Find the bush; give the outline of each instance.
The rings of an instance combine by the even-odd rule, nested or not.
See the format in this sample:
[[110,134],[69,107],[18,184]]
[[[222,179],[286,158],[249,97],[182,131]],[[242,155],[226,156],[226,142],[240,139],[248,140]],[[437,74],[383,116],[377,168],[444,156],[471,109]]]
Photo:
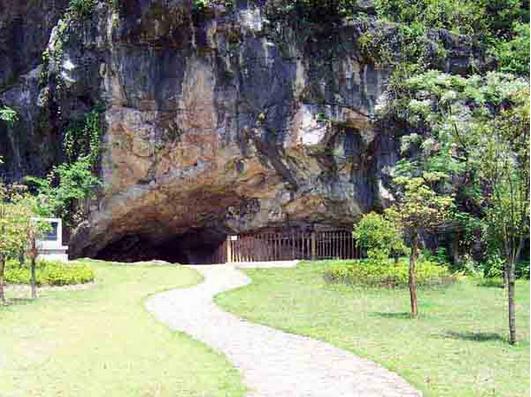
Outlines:
[[[94,274],[92,268],[87,264],[76,262],[65,263],[57,261],[38,261],[36,267],[36,281],[38,286],[46,285],[57,286],[86,283],[94,280]],[[8,261],[6,265],[5,274],[5,279],[6,283],[19,284],[29,284],[31,275],[29,264],[21,267],[17,261]]]
[[530,278],[530,264],[529,260],[524,260],[522,261],[518,261],[515,265],[515,273],[517,278],[528,279]]
[[[329,282],[335,282],[368,287],[401,288],[408,286],[408,261],[402,258],[396,265],[389,260],[383,261],[378,261],[370,260],[344,261],[333,262],[325,271],[324,276],[325,280]],[[427,286],[446,285],[455,281],[456,277],[449,272],[448,268],[427,260],[420,260],[417,264],[416,268],[417,286]]]
[[374,212],[370,212],[362,217],[358,224],[354,226],[353,236],[355,237],[357,246],[366,250],[369,257],[379,261],[390,256],[398,257],[406,252],[406,247],[404,243],[400,232],[393,223],[386,219],[381,215]]

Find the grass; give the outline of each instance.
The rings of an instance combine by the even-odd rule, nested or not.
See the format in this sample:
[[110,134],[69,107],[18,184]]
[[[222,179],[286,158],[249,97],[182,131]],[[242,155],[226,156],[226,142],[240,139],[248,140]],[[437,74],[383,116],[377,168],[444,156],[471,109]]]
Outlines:
[[190,286],[200,281],[200,275],[191,269],[172,266],[120,266],[91,261],[96,273],[95,285],[89,289],[76,291],[42,291],[38,300],[33,302],[21,299],[14,300],[12,305],[0,308],[0,396],[74,396],[79,395],[102,396],[240,396],[245,393],[238,373],[225,358],[183,334],[172,332],[153,318],[143,307],[143,301],[149,294],[169,288]]
[[398,373],[429,396],[529,396],[529,281],[517,282],[517,324],[520,343],[511,347],[506,341],[505,297],[503,289],[477,286],[475,282],[464,280],[445,288],[419,290],[420,316],[417,320],[408,317],[409,303],[407,289],[364,289],[325,283],[322,275],[326,262],[306,262],[293,269],[250,269],[245,272],[254,280],[250,286],[218,295],[215,300],[224,308],[248,319],[293,333],[314,337],[373,360]]

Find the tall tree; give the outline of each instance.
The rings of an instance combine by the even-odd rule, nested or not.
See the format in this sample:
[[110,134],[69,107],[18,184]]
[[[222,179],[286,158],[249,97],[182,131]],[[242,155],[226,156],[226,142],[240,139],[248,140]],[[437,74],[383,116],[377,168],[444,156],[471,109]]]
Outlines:
[[508,307],[509,342],[513,344],[517,341],[514,298],[515,292],[515,265],[521,254],[525,240],[529,235],[529,201],[530,197],[529,172],[530,163],[529,142],[529,90],[521,90],[513,99],[517,105],[502,111],[485,129],[474,148],[477,157],[481,159],[480,175],[484,184],[486,195],[485,199],[486,211],[487,237],[492,241],[497,242],[499,253],[505,258],[504,277],[507,289]]

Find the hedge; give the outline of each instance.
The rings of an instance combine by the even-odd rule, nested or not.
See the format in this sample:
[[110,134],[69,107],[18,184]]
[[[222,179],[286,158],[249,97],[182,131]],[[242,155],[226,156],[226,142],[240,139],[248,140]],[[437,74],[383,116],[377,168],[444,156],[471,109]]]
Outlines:
[[[346,261],[338,261],[330,263],[324,272],[324,279],[329,282],[335,282],[368,287],[374,287],[397,288],[407,287],[408,283],[408,263],[407,259],[401,259],[396,265],[392,260],[380,261],[365,259],[366,260]],[[456,277],[450,273],[447,267],[424,259],[418,261],[416,268],[416,278],[417,286],[421,287],[425,286],[446,285],[455,281]]]
[[[94,273],[92,269],[88,264],[77,262],[46,261],[42,260],[37,262],[36,267],[36,281],[38,286],[46,285],[55,286],[78,284],[90,282],[94,280]],[[16,261],[11,260],[6,263],[5,276],[6,283],[19,284],[29,284],[31,275],[29,264],[22,266]]]

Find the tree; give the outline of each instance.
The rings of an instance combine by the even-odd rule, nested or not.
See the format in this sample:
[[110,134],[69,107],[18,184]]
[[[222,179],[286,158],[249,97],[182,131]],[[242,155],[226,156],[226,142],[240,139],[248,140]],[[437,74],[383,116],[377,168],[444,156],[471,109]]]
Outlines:
[[37,252],[35,242],[38,237],[50,227],[47,224],[39,221],[33,217],[48,215],[39,208],[37,198],[28,193],[24,186],[17,185],[7,186],[0,182],[0,234],[2,237],[0,240],[0,300],[5,304],[4,281],[5,264],[8,257],[17,255],[21,252],[27,251],[30,256],[31,262],[31,283],[32,297],[36,299],[35,263]]
[[486,234],[490,242],[494,242],[500,255],[505,259],[504,278],[507,289],[508,305],[509,343],[514,344],[516,340],[515,305],[514,301],[515,289],[515,265],[520,256],[525,240],[529,234],[529,201],[530,197],[529,172],[530,163],[529,142],[529,90],[521,90],[513,100],[517,105],[501,112],[485,129],[474,148],[476,157],[481,158],[479,172],[486,189],[485,201],[486,209],[485,221],[487,225]]
[[26,193],[24,193],[22,188],[18,186],[7,187],[0,183],[0,234],[2,237],[0,240],[0,300],[5,304],[4,281],[4,276],[6,260],[11,255],[16,254],[27,245],[31,218],[34,214],[29,204],[30,196]]
[[434,230],[448,219],[453,202],[453,197],[449,195],[440,195],[436,193],[432,186],[441,180],[444,176],[434,173],[424,173],[422,177],[409,178],[401,177],[394,178],[394,182],[402,189],[396,203],[385,211],[386,217],[396,224],[409,239],[411,244],[409,260],[408,279],[408,284],[410,296],[411,314],[415,318],[418,314],[418,310],[415,271],[417,259],[419,255],[420,241],[422,234]]
[[369,258],[382,256],[388,258],[390,254],[396,259],[406,251],[401,233],[392,222],[388,220],[380,214],[374,212],[370,212],[362,217],[358,224],[354,228],[353,235],[356,240],[357,246],[366,250]]
[[[435,71],[429,71],[406,80],[403,85],[403,92],[382,108],[384,114],[406,121],[406,133],[402,138],[402,151],[403,159],[394,171],[402,176],[417,177],[424,172],[442,172],[449,175],[450,184],[439,190],[455,192],[458,219],[456,221],[467,229],[466,235],[481,236],[479,226],[485,225],[483,246],[487,246],[490,257],[483,257],[488,260],[504,258],[504,274],[508,295],[509,341],[513,344],[516,339],[514,303],[514,268],[525,240],[528,236],[529,206],[529,83],[527,79],[504,73],[490,72],[483,76],[475,75],[464,77],[446,74]],[[514,55],[508,54],[508,58],[513,59]]]

